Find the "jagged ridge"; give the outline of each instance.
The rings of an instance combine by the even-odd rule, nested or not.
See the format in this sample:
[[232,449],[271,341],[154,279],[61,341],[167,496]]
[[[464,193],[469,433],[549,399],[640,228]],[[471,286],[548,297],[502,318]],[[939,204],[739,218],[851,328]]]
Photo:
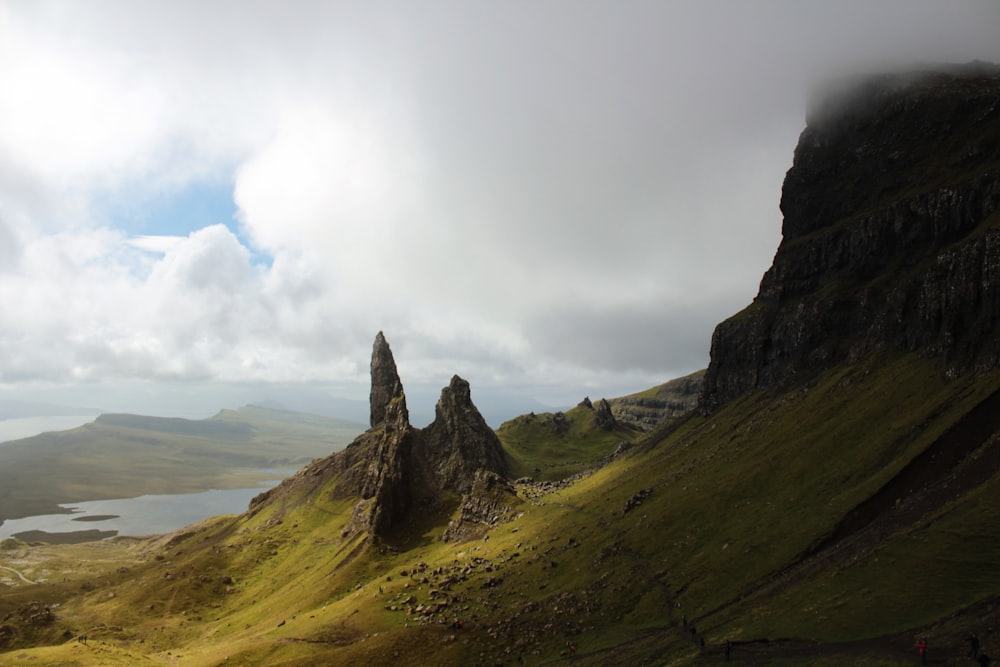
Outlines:
[[499,440],[473,403],[469,383],[456,375],[442,392],[436,407],[435,420],[422,430],[410,425],[404,391],[390,347],[380,331],[374,341],[371,365],[371,427],[343,450],[312,464],[274,489],[255,498],[251,505],[252,513],[305,484],[316,491],[337,476],[334,496],[359,498],[344,536],[365,531],[381,536],[403,521],[414,507],[439,507],[471,490],[478,471],[484,470],[502,477],[509,471],[506,456]]

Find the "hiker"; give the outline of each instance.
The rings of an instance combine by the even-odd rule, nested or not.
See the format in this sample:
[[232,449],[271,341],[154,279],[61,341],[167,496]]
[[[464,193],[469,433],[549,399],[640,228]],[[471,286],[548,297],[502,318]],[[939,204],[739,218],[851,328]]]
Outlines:
[[979,648],[979,642],[978,637],[974,634],[970,633],[967,639],[969,643],[970,647],[968,655],[970,657],[976,658],[978,656]]
[[695,626],[691,625],[690,629],[690,633],[692,640],[695,640],[697,636],[697,631]]
[[921,657],[921,664],[926,666],[927,662],[927,643],[925,638],[920,638],[917,642],[916,646],[918,650]]
[[732,642],[728,639],[725,644],[725,660],[729,662],[732,649]]

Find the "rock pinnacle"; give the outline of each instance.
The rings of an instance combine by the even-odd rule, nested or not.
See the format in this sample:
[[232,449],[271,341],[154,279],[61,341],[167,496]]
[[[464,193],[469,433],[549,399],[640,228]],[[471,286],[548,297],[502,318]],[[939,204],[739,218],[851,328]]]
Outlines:
[[387,410],[395,399],[402,402],[401,408],[405,414],[405,397],[391,350],[381,330],[375,338],[371,362],[370,421],[370,427],[381,425],[385,421]]

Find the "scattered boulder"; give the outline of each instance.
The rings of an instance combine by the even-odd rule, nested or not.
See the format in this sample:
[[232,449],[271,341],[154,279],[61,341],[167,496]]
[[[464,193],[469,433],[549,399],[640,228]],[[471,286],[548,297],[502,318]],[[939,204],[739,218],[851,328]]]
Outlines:
[[6,623],[10,620],[25,626],[36,627],[42,627],[50,625],[56,621],[56,617],[49,606],[40,601],[32,601],[14,611],[7,614],[0,622]]
[[626,514],[636,507],[642,504],[643,501],[650,496],[652,492],[652,488],[645,488],[633,495],[625,504],[622,511],[622,515]]
[[474,481],[468,494],[464,496],[459,516],[456,520],[451,521],[442,538],[445,541],[457,541],[471,539],[481,534],[485,529],[513,519],[516,514],[518,506],[523,502],[517,495],[513,484],[506,479],[491,471],[481,469],[476,472]]

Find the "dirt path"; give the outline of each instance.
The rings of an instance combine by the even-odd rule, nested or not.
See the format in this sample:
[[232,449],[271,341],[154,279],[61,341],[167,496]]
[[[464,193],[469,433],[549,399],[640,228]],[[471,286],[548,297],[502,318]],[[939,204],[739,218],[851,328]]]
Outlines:
[[25,583],[30,584],[34,584],[38,583],[27,578],[19,571],[13,568],[4,566],[0,566],[0,569],[6,570],[15,574],[19,579]]

